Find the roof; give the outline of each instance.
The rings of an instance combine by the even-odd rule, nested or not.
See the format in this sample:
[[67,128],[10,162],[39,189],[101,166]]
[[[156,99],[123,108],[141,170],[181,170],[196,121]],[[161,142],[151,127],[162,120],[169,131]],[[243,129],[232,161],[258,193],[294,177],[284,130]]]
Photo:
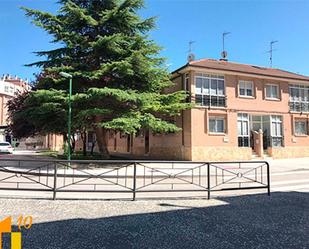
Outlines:
[[197,60],[189,62],[184,66],[173,72],[176,72],[188,66],[219,70],[233,72],[243,73],[264,76],[282,78],[288,79],[299,80],[304,80],[309,81],[309,77],[295,73],[286,71],[281,69],[273,68],[268,68],[254,65],[235,63],[237,62],[232,62],[220,60],[210,59],[200,59],[202,60]]

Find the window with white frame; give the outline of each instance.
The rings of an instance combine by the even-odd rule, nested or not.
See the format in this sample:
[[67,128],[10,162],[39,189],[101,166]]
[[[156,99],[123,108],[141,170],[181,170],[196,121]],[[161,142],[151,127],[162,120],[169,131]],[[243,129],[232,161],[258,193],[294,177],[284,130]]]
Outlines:
[[308,135],[308,124],[307,120],[303,119],[296,119],[295,122],[295,135]]
[[183,86],[184,92],[185,90],[187,95],[186,102],[191,102],[190,91],[190,77],[188,73],[184,75],[184,79]]
[[249,97],[253,97],[253,83],[252,81],[248,81],[240,80],[239,83],[239,95],[242,96]]
[[4,86],[4,91],[8,93],[9,91],[9,86]]
[[212,133],[225,133],[225,118],[221,116],[210,116],[209,119],[209,132]]
[[267,84],[265,88],[266,96],[267,99],[279,99],[279,86],[274,84]]
[[195,75],[195,101],[198,105],[207,106],[213,106],[224,107],[225,105],[225,89],[224,76],[218,75],[206,74],[202,73],[198,73],[196,74]]
[[238,146],[241,147],[249,147],[250,145],[250,141],[249,122],[249,115],[245,113],[238,113],[237,121],[238,133]]
[[276,146],[274,147],[283,146],[283,139],[282,130],[283,132],[282,125],[282,117],[277,115],[273,115],[275,116],[271,116],[271,146]]
[[301,112],[309,112],[309,86],[299,85],[294,84],[292,85],[293,84],[289,85],[289,92],[290,98],[289,96],[290,103],[289,101],[290,111]]

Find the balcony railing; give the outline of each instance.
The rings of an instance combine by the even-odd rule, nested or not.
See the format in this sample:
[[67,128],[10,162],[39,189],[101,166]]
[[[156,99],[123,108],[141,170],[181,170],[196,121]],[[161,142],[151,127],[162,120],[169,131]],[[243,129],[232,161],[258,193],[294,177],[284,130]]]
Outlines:
[[226,96],[219,96],[201,95],[197,95],[196,93],[195,98],[195,102],[196,104],[201,106],[216,107],[226,107]]
[[290,111],[297,112],[309,112],[309,102],[292,101],[289,102]]

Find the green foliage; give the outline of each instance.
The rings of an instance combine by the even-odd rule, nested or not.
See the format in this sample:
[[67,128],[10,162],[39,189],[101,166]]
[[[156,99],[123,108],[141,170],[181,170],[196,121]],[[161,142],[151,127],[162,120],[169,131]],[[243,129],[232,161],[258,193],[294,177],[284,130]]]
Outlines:
[[56,15],[27,8],[22,8],[32,20],[34,24],[42,28],[53,37],[53,42],[62,46],[53,50],[36,52],[43,59],[29,65],[42,67],[42,73],[37,77],[36,90],[25,102],[22,118],[27,119],[35,128],[35,132],[64,132],[66,119],[68,80],[60,77],[59,73],[63,71],[73,75],[73,123],[76,129],[83,127],[89,128],[95,126],[130,134],[134,134],[143,129],[149,129],[155,133],[163,133],[176,132],[180,130],[175,124],[169,121],[183,110],[191,107],[189,103],[185,103],[186,95],[183,91],[172,93],[165,93],[164,89],[173,86],[168,72],[164,65],[165,59],[158,56],[161,48],[154,43],[146,34],[154,27],[155,18],[142,19],[137,13],[144,5],[143,0],[59,0],[62,6]]

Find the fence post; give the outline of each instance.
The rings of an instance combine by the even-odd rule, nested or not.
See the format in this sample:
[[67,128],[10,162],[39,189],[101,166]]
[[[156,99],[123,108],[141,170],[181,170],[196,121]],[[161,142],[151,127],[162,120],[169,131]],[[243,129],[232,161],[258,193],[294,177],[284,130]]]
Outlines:
[[207,163],[207,187],[208,199],[210,199],[210,165],[211,164]]
[[268,162],[265,162],[267,166],[267,186],[268,196],[270,196],[270,167]]
[[53,195],[53,200],[56,200],[56,196],[57,184],[57,164],[55,161],[54,166],[54,180]]
[[134,162],[134,164],[133,168],[134,166],[133,171],[133,199],[131,200],[135,201],[136,197],[136,162]]

